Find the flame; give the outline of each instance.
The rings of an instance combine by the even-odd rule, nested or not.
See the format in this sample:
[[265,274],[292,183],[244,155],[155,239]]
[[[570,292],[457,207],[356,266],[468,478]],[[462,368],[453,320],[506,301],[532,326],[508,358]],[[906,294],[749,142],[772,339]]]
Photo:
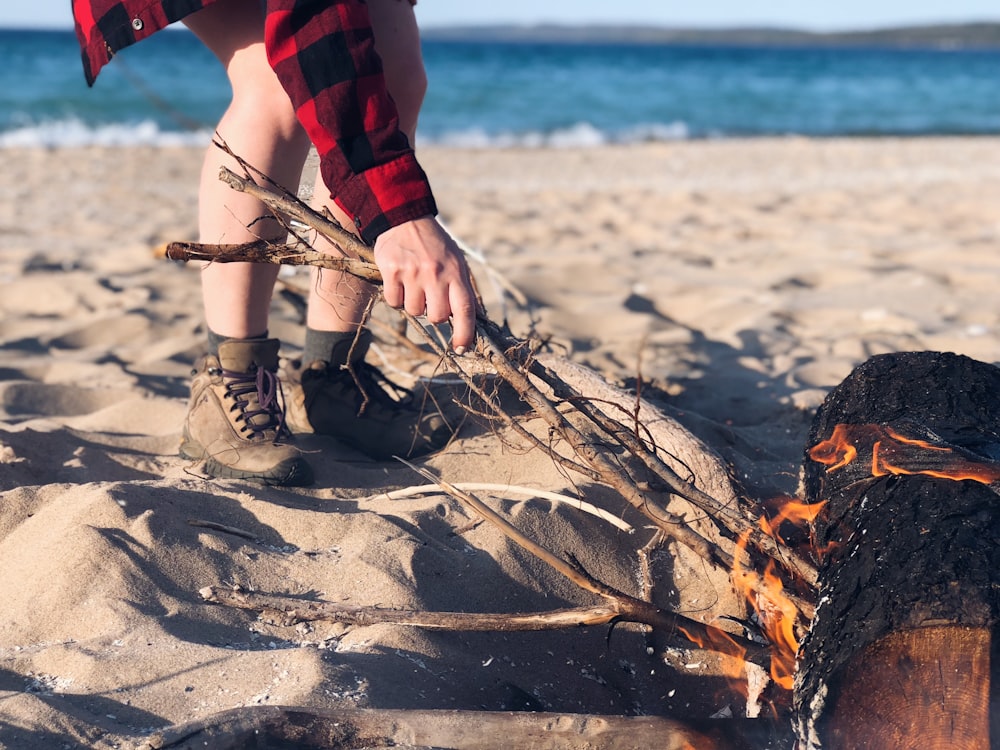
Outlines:
[[851,463],[857,456],[857,450],[848,435],[848,430],[853,425],[837,424],[830,438],[819,443],[809,451],[809,457],[814,461],[827,466],[827,473],[844,467]]
[[790,522],[796,525],[806,525],[812,523],[826,505],[826,501],[815,503],[807,503],[791,498],[786,498],[773,519],[763,515],[758,519],[758,525],[764,533],[782,544],[787,543],[780,533],[780,528],[783,523]]
[[[746,649],[729,636],[723,631],[716,628],[707,630],[703,637],[689,631],[682,626],[677,626],[686,638],[700,648],[718,652],[720,659],[719,666],[722,673],[732,684],[745,688],[744,674]],[[741,688],[740,692],[746,695],[746,690]]]
[[[799,645],[795,632],[798,610],[794,603],[784,592],[784,584],[778,575],[773,561],[769,561],[762,577],[758,579],[755,573],[744,568],[742,562],[749,536],[746,532],[738,540],[732,579],[737,590],[750,603],[771,646],[770,674],[773,681],[785,690],[791,690]],[[795,503],[798,507],[789,508],[789,519],[803,512],[805,503]],[[777,528],[777,525],[762,518],[762,527]],[[820,510],[810,508],[804,517],[814,517]]]
[[857,425],[837,424],[829,438],[819,443],[809,451],[809,458],[825,466],[828,473],[847,467],[861,455],[870,455],[870,476],[877,477],[892,475],[921,475],[957,481],[969,480],[990,484],[1000,481],[1000,465],[986,461],[962,456],[951,447],[905,436],[888,426],[869,424]]

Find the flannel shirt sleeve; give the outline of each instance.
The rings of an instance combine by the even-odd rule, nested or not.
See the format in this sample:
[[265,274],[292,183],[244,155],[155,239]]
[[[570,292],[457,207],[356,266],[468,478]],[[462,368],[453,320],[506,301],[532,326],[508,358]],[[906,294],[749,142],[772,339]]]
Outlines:
[[388,228],[438,211],[428,181],[405,135],[399,130],[397,112],[386,88],[381,61],[376,52],[367,5],[361,0],[266,0],[265,45],[269,62],[289,96],[299,119],[319,153],[321,174],[337,205],[353,218],[363,239],[370,243]]

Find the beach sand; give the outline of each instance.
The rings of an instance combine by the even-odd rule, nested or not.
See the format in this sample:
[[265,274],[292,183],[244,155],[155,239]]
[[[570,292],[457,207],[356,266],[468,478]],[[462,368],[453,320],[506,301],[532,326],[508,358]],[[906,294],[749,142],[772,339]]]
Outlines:
[[[485,524],[470,528],[471,515],[441,492],[390,500],[383,492],[426,483],[403,464],[370,462],[329,440],[308,438],[318,483],[305,489],[270,489],[204,477],[176,454],[192,364],[205,345],[196,268],[153,258],[156,245],[195,238],[199,149],[6,149],[0,219],[0,748],[132,748],[157,729],[247,705],[415,709],[522,710],[695,718],[743,710],[737,695],[681,639],[654,649],[634,626],[520,634],[438,633],[391,625],[281,627],[201,599],[201,587],[226,585],[354,605],[478,612],[543,611],[592,600]],[[641,377],[646,398],[671,408],[695,435],[740,466],[756,501],[794,490],[811,415],[827,391],[872,354],[899,350],[951,350],[989,362],[1000,360],[996,287],[1000,272],[1000,139],[820,140],[791,138],[668,143],[578,150],[459,150],[430,147],[421,152],[447,226],[530,300],[531,314],[509,302],[505,312],[483,266],[474,266],[494,318],[505,314],[518,335],[532,327],[560,353],[627,387]],[[577,491],[637,527],[632,535],[564,504],[513,494],[488,500],[527,532],[558,552],[574,552],[592,574],[633,594],[637,591],[636,554],[651,532],[614,494],[567,475],[508,431],[470,424],[446,450],[421,463],[451,483],[488,482],[570,493]],[[664,552],[658,562],[657,601],[697,619],[714,617],[733,594]],[[276,296],[272,330],[292,358],[303,341],[297,308]],[[243,529],[253,541],[203,524]]]

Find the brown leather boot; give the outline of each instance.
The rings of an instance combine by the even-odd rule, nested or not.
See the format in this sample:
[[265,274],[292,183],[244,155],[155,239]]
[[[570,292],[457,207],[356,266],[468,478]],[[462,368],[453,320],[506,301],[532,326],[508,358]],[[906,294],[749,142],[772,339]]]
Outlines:
[[286,373],[290,391],[289,420],[294,431],[332,436],[372,458],[382,460],[396,456],[411,458],[428,454],[445,446],[455,432],[442,416],[432,400],[416,398],[405,389],[392,383],[374,366],[364,361],[372,339],[371,331],[363,330],[356,343],[351,336],[335,346],[329,361],[293,362]]
[[243,479],[269,485],[303,486],[313,482],[312,471],[298,449],[290,443],[290,434],[285,426],[280,384],[277,377],[279,342],[275,339],[229,340],[220,343],[218,357],[208,355],[201,361],[191,384],[191,397],[180,452],[183,457],[204,462],[204,471],[214,477]]

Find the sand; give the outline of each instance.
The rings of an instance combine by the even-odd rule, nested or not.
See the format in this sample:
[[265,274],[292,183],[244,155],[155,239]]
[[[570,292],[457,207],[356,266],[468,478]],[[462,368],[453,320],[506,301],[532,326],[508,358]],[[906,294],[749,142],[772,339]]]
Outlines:
[[[533,710],[694,718],[744,710],[736,696],[678,641],[651,648],[636,628],[519,634],[434,633],[392,625],[281,627],[200,599],[203,586],[237,584],[252,590],[359,605],[479,612],[542,610],[591,600],[506,540],[439,492],[394,501],[384,492],[425,482],[402,464],[370,462],[335,442],[309,438],[318,483],[307,489],[272,489],[206,478],[176,454],[190,370],[204,343],[196,269],[153,258],[152,249],[165,241],[195,239],[199,149],[5,149],[0,218],[0,748],[134,748],[159,728],[257,704],[414,709]],[[754,500],[793,491],[811,414],[826,392],[869,356],[888,351],[929,349],[959,352],[991,363],[1000,359],[995,288],[1000,268],[1000,139],[815,140],[791,139],[672,143],[573,150],[474,151],[428,148],[421,152],[448,226],[531,301],[531,315],[511,304],[507,311],[518,334],[530,324],[559,352],[626,387],[641,375],[646,396],[675,410],[694,433],[725,455],[740,454]],[[557,551],[574,551],[592,573],[630,592],[636,591],[635,553],[651,532],[609,492],[565,476],[546,457],[520,447],[512,434],[469,423],[452,446],[421,463],[450,482],[489,482],[584,494],[638,528],[631,534],[565,505],[516,494],[486,497],[521,527]],[[661,555],[658,601],[698,619],[731,595]],[[302,343],[295,305],[276,297],[272,328],[291,358]],[[484,269],[475,267],[495,318],[504,312]],[[242,529],[256,540],[194,524],[192,520]]]

